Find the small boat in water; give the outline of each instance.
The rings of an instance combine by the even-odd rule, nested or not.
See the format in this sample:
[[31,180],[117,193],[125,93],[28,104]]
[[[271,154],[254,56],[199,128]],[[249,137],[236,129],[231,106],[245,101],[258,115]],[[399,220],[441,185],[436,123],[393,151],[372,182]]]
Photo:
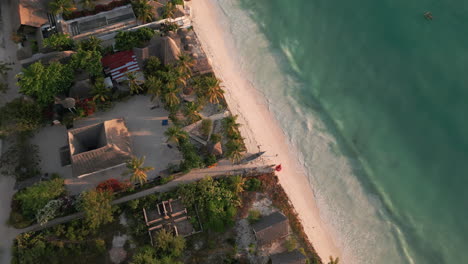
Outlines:
[[432,20],[433,18],[432,13],[430,12],[426,12],[425,11],[424,16],[427,20]]

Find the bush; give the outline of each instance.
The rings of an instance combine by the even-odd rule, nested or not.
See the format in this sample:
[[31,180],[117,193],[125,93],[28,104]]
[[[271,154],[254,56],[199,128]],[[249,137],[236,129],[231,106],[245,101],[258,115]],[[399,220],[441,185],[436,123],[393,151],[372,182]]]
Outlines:
[[187,207],[192,208],[197,207],[200,213],[201,220],[206,228],[217,232],[221,232],[233,225],[235,216],[237,211],[236,207],[240,205],[240,199],[232,189],[228,180],[226,179],[218,180],[214,181],[212,177],[207,177],[202,180],[195,183],[180,186],[177,191],[177,195],[181,196],[184,203]]
[[172,3],[175,5],[184,5],[184,0],[172,0]]
[[117,192],[127,189],[129,186],[130,188],[131,183],[127,182],[121,182],[115,179],[111,178],[112,179],[109,179],[100,183],[96,188],[96,190],[100,191],[104,191]]
[[13,199],[19,202],[21,208],[21,212],[25,217],[29,219],[33,219],[36,217],[36,213],[41,209],[45,207],[47,203],[51,200],[56,199],[65,193],[64,180],[62,179],[52,179],[54,180],[40,182],[32,186],[20,191],[14,195]]
[[285,244],[286,248],[289,252],[294,251],[292,250],[296,249],[297,245],[297,241],[292,237],[291,237],[287,240],[286,240]]
[[261,189],[262,182],[259,180],[255,178],[251,178],[245,182],[245,189],[248,191],[260,191]]
[[248,221],[252,224],[256,222],[260,219],[261,214],[260,211],[256,210],[250,210],[249,213],[248,217]]
[[217,159],[215,155],[211,154],[210,154],[206,156],[205,161],[205,165],[208,166],[214,165],[217,161]]
[[113,209],[111,204],[112,196],[111,192],[105,191],[101,191],[93,190],[91,191],[85,192],[82,198],[82,207],[85,214],[85,220],[88,225],[90,229],[96,229],[100,226],[104,224],[109,223],[113,221]]
[[117,50],[122,51],[129,50],[135,47],[140,47],[142,46],[154,36],[155,33],[152,29],[145,27],[139,29],[135,31],[121,31],[116,35],[115,40],[116,41],[115,46]]
[[63,200],[59,199],[55,200],[51,200],[41,209],[37,212],[36,216],[36,220],[40,225],[44,225],[46,223],[50,220],[55,218],[63,204]]
[[115,0],[106,5],[96,5],[93,10],[89,10],[75,11],[69,14],[63,14],[63,16],[65,20],[69,20],[77,18],[96,14],[104,11],[108,11],[120,6],[126,5],[131,3],[131,0]]
[[185,239],[180,236],[175,236],[170,232],[165,229],[161,229],[160,231],[156,232],[153,236],[153,242],[158,256],[163,257],[178,257],[182,254],[185,247]]
[[202,160],[200,156],[197,152],[194,145],[190,143],[191,142],[187,139],[180,139],[180,144],[179,148],[182,153],[184,160],[181,164],[180,167],[181,170],[186,173],[190,171],[191,169],[196,168],[200,168],[204,165]]
[[220,134],[212,134],[210,140],[211,142],[215,144],[221,141],[222,138]]
[[73,39],[72,39],[66,34],[58,33],[56,33],[43,40],[44,47],[50,47],[57,51],[72,50],[75,44],[74,43]]
[[57,94],[68,91],[68,90],[71,85],[74,78],[72,69],[67,65],[63,65],[58,62],[53,62],[47,66],[44,66],[41,62],[37,62],[22,70],[22,74],[17,76],[18,78],[19,92],[35,98],[39,105],[46,106],[54,102],[54,98]]
[[206,137],[208,137],[211,132],[211,131],[213,127],[213,121],[210,119],[203,119],[201,123],[201,130],[202,134]]
[[144,72],[146,76],[156,75],[154,74],[158,73],[156,72],[162,69],[162,65],[161,62],[158,57],[152,56],[150,56],[146,61],[145,59]]
[[78,52],[72,55],[70,65],[76,70],[81,70],[86,72],[92,77],[98,77],[103,75],[103,68],[101,62],[101,57],[102,59],[101,53],[97,50],[89,50],[79,49]]

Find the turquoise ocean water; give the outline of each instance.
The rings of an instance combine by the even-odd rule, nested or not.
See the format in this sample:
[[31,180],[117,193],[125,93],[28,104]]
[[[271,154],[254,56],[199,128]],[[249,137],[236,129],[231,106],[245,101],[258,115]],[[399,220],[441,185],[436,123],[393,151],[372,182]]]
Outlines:
[[[430,0],[406,1],[402,0],[384,1],[264,0],[216,0],[228,18],[228,24],[235,41],[239,62],[252,84],[268,98],[267,103],[281,124],[288,138],[297,150],[315,193],[322,217],[344,255],[345,263],[468,263],[468,143],[468,47],[468,2],[459,0],[440,1]],[[432,11],[434,21],[426,21],[423,16],[424,11]]]

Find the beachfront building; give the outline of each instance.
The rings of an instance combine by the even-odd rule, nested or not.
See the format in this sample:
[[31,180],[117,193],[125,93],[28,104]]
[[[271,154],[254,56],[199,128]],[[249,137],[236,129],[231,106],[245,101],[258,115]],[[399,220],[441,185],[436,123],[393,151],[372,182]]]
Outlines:
[[261,246],[269,244],[280,239],[282,239],[288,236],[290,232],[289,227],[289,222],[286,216],[280,212],[275,212],[267,216],[262,217],[257,223],[253,224],[253,230],[258,243]]
[[129,132],[123,119],[115,119],[75,129],[68,130],[68,136],[70,159],[73,176],[80,178],[101,172],[113,168],[124,165],[132,156],[132,151]]
[[201,75],[214,72],[213,71],[211,64],[206,54],[203,50],[199,41],[194,31],[186,29],[179,29],[176,33],[172,32],[167,36],[162,37],[160,36],[154,36],[147,47],[141,48],[134,48],[135,55],[141,64],[151,56],[157,56],[164,65],[174,64],[177,60],[179,55],[183,53],[190,55],[194,60],[194,64],[191,69],[194,75]]
[[307,262],[307,257],[297,250],[294,250],[290,252],[286,252],[275,254],[270,256],[271,264],[306,264]]
[[137,21],[134,13],[131,4],[118,7],[111,10],[102,12],[92,15],[79,17],[74,19],[66,20],[61,20],[59,24],[59,31],[69,35],[74,39],[82,39],[91,36],[97,36],[97,37],[121,30],[131,29],[137,25]]
[[47,0],[17,0],[12,3],[17,5],[17,11],[12,13],[12,22],[16,27],[16,31],[13,37],[14,41],[21,43],[21,47],[18,52],[18,57],[20,60],[31,57],[36,50],[40,50],[43,46],[43,39],[53,32],[53,25],[55,25],[55,17],[47,13]]

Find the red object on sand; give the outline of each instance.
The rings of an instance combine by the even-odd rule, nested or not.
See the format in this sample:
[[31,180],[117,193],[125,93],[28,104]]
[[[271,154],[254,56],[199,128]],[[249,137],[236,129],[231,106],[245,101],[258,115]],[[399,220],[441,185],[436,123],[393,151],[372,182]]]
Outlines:
[[276,166],[275,169],[275,170],[279,172],[280,170],[281,172],[282,168],[281,164],[280,164]]

